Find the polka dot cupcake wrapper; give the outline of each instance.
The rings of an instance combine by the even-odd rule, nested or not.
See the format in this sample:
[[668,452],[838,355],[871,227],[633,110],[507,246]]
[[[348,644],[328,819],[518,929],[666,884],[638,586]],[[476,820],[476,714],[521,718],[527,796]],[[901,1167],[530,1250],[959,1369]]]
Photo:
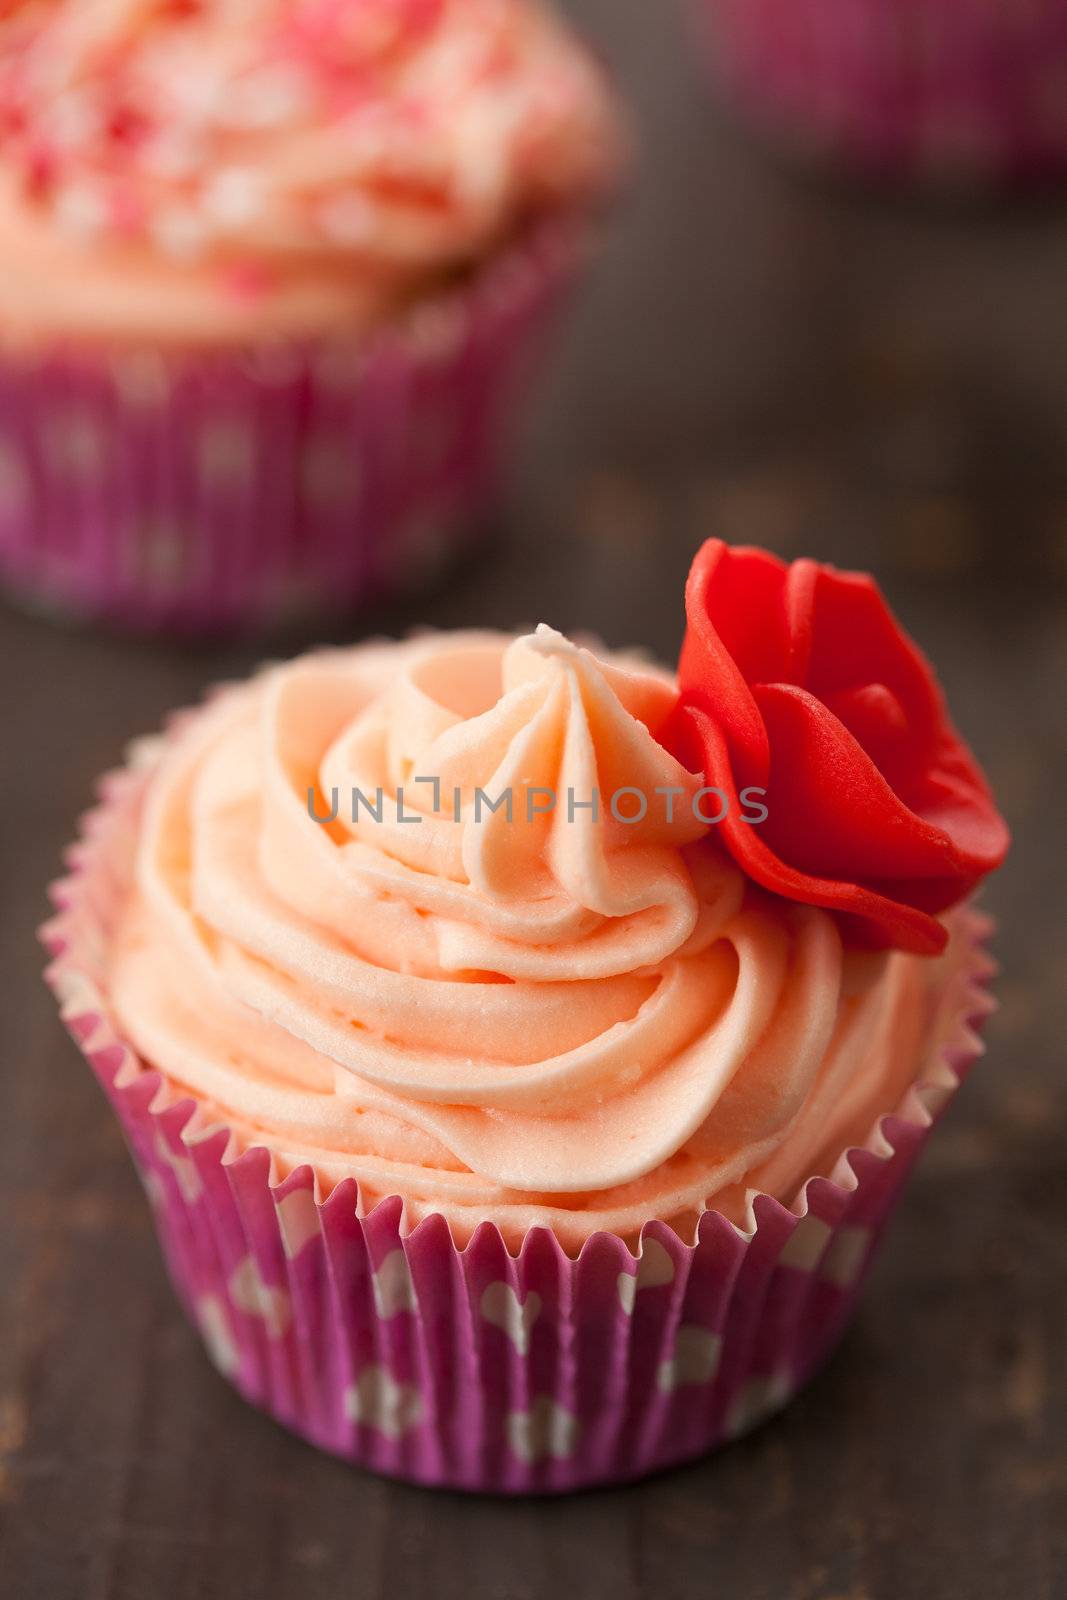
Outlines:
[[1067,0],[992,3],[988,0],[692,0],[699,22],[710,35],[714,69],[726,92],[779,138],[804,155],[829,157],[894,178],[948,186],[1047,181],[1067,172]]
[[65,879],[53,890],[59,913],[42,933],[53,957],[48,976],[67,1026],[90,1062],[124,1127],[148,1197],[175,1287],[214,1362],[248,1400],[318,1446],[353,1463],[424,1484],[504,1493],[559,1492],[630,1480],[703,1453],[745,1431],[781,1407],[831,1351],[850,1316],[879,1235],[932,1125],[981,1051],[975,1030],[991,1009],[987,918],[971,913],[971,954],[960,975],[956,1025],[935,1059],[863,1145],[844,1154],[830,1177],[810,1180],[791,1208],[764,1194],[754,1198],[749,1232],[708,1210],[689,1243],[658,1221],[645,1225],[636,1253],[616,1237],[598,1234],[572,1259],[548,1230],[535,1227],[512,1253],[494,1225],[485,1222],[462,1250],[439,1215],[407,1228],[400,1198],[364,1207],[353,1179],[322,1198],[307,1166],[281,1176],[265,1148],[240,1149],[234,1135],[133,1054],[109,1021],[104,973],[110,930],[128,884],[139,805],[158,741],[148,741],[131,767],[104,782],[101,806],[88,817]]
[[38,357],[0,353],[0,580],[36,608],[141,628],[201,631],[272,626],[424,583],[470,536],[494,495],[515,408],[556,312],[586,253],[587,227],[556,219],[504,254],[467,285],[420,305],[369,342],[196,355],[147,350],[101,355],[60,349]]

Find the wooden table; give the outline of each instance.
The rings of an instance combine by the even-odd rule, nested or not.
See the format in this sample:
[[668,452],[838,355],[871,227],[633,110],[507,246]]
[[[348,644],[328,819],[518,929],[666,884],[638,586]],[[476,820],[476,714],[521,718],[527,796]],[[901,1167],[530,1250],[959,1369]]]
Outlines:
[[125,741],[217,679],[251,667],[256,647],[181,647],[63,631],[12,612],[2,613],[4,1066],[0,1086],[0,1589],[5,1600],[196,1600],[237,1595],[532,1600],[565,1593],[638,1600],[707,1595],[727,1600],[1037,1600],[1067,1593],[1067,1415],[1064,1374],[1067,949],[1065,922],[1067,446],[1067,219],[1050,205],[949,212],[849,192],[783,169],[714,111],[671,7],[586,0],[573,6],[613,58],[635,101],[646,153],[639,182],[572,322],[565,356],[544,396],[492,549],[430,597],[332,631],[338,639],[414,624],[553,622],[672,655],[679,643],[681,582],[695,542],[711,531],[877,569],[896,606],[939,663],[959,720],[985,761],[1016,830],[1015,856],[987,900],[1003,920],[1001,1014],[989,1030],[990,1054],[932,1145],[840,1355],[782,1417],[715,1459],[629,1490],[515,1505],[444,1496],[373,1480],[318,1455],[242,1404],[209,1366],[166,1285],[145,1204],[105,1101],[61,1030],[42,985],[33,929],[45,911],[44,890],[98,772],[117,762]]

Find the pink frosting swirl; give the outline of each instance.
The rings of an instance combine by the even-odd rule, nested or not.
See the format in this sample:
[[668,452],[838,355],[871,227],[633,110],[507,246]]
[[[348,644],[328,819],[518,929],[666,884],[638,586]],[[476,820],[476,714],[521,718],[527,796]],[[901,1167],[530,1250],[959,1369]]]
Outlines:
[[[51,288],[26,283],[20,298],[0,292],[0,323],[9,297],[11,318],[63,321],[62,299],[79,293],[78,268],[102,255],[132,282],[131,319],[143,279],[182,308],[194,285],[215,296],[201,316],[283,308],[294,323],[362,322],[433,277],[473,262],[546,209],[573,205],[605,187],[617,163],[618,129],[601,73],[560,22],[533,0],[152,0],[20,0],[0,8],[0,241],[51,276]],[[96,289],[102,319],[116,321],[120,307]]]
[[524,638],[459,634],[309,656],[226,693],[167,742],[150,786],[139,844],[135,889],[113,956],[110,987],[117,1023],[143,1057],[196,1095],[244,1141],[266,1143],[284,1170],[309,1161],[325,1188],[355,1175],[366,1201],[399,1192],[413,1218],[441,1210],[461,1238],[489,1216],[512,1238],[543,1221],[571,1248],[600,1227],[631,1237],[653,1215],[685,1229],[710,1200],[736,1210],[749,1183],[788,1193],[834,1143],[892,1103],[915,1069],[931,963],[902,955],[844,954],[831,916],[774,900],[748,885],[733,864],[695,843],[708,832],[691,804],[700,784],[655,739],[676,695],[670,676],[628,659],[596,655],[544,627]]

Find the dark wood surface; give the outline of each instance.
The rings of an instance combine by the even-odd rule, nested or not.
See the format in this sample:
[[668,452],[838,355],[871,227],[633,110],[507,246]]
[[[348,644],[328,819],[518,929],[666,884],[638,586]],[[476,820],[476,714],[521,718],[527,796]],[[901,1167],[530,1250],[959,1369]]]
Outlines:
[[987,764],[1017,833],[1014,857],[986,898],[1002,920],[1002,1011],[989,1030],[990,1052],[937,1136],[869,1285],[860,1317],[831,1366],[776,1422],[709,1461],[632,1489],[524,1505],[465,1499],[379,1482],[318,1455],[242,1404],[210,1367],[167,1287],[146,1208],[112,1116],[53,1014],[33,936],[49,881],[97,773],[118,761],[124,742],[213,681],[252,666],[258,647],[174,647],[60,630],[12,611],[1,612],[4,1057],[0,1077],[0,1592],[5,1600],[206,1600],[232,1595],[534,1600],[565,1594],[644,1600],[707,1595],[729,1600],[1040,1600],[1067,1593],[1065,1162],[1067,671],[1067,213],[1054,204],[949,211],[846,190],[779,165],[712,107],[672,6],[574,0],[631,91],[646,152],[637,184],[574,318],[489,551],[431,596],[331,631],[337,639],[414,624],[550,622],[673,655],[679,641],[681,581],[695,542],[711,531],[877,569],[897,608],[938,661],[959,720]]

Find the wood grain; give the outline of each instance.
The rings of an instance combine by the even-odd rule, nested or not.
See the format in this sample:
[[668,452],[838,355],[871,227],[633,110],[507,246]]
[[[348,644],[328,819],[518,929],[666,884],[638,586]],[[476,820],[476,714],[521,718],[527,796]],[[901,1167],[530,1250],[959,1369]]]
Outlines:
[[225,1595],[540,1600],[563,1592],[635,1600],[714,1595],[725,1600],[1047,1600],[1066,1593],[1067,1431],[1063,1041],[1067,1036],[1064,814],[1067,789],[1067,319],[1062,314],[1067,218],[1051,204],[974,213],[910,206],[798,176],[749,143],[712,106],[673,8],[584,0],[571,8],[602,43],[632,95],[645,151],[641,173],[575,315],[490,545],[434,595],[332,631],[337,640],[416,624],[553,622],[672,655],[679,643],[681,582],[695,542],[711,531],[877,569],[901,613],[938,662],[959,720],[985,760],[1017,832],[1015,856],[987,899],[1002,920],[1003,1008],[990,1030],[990,1054],[937,1138],[871,1281],[859,1320],[833,1364],[779,1420],[710,1461],[626,1491],[517,1505],[442,1496],[376,1481],[322,1458],[243,1405],[209,1367],[167,1287],[142,1197],[103,1099],[55,1020],[34,940],[48,882],[98,773],[118,761],[126,739],[257,659],[257,647],[184,647],[61,631],[8,610],[0,615],[3,696],[2,959],[5,1055],[0,1084],[0,1594],[11,1600],[214,1600]]

